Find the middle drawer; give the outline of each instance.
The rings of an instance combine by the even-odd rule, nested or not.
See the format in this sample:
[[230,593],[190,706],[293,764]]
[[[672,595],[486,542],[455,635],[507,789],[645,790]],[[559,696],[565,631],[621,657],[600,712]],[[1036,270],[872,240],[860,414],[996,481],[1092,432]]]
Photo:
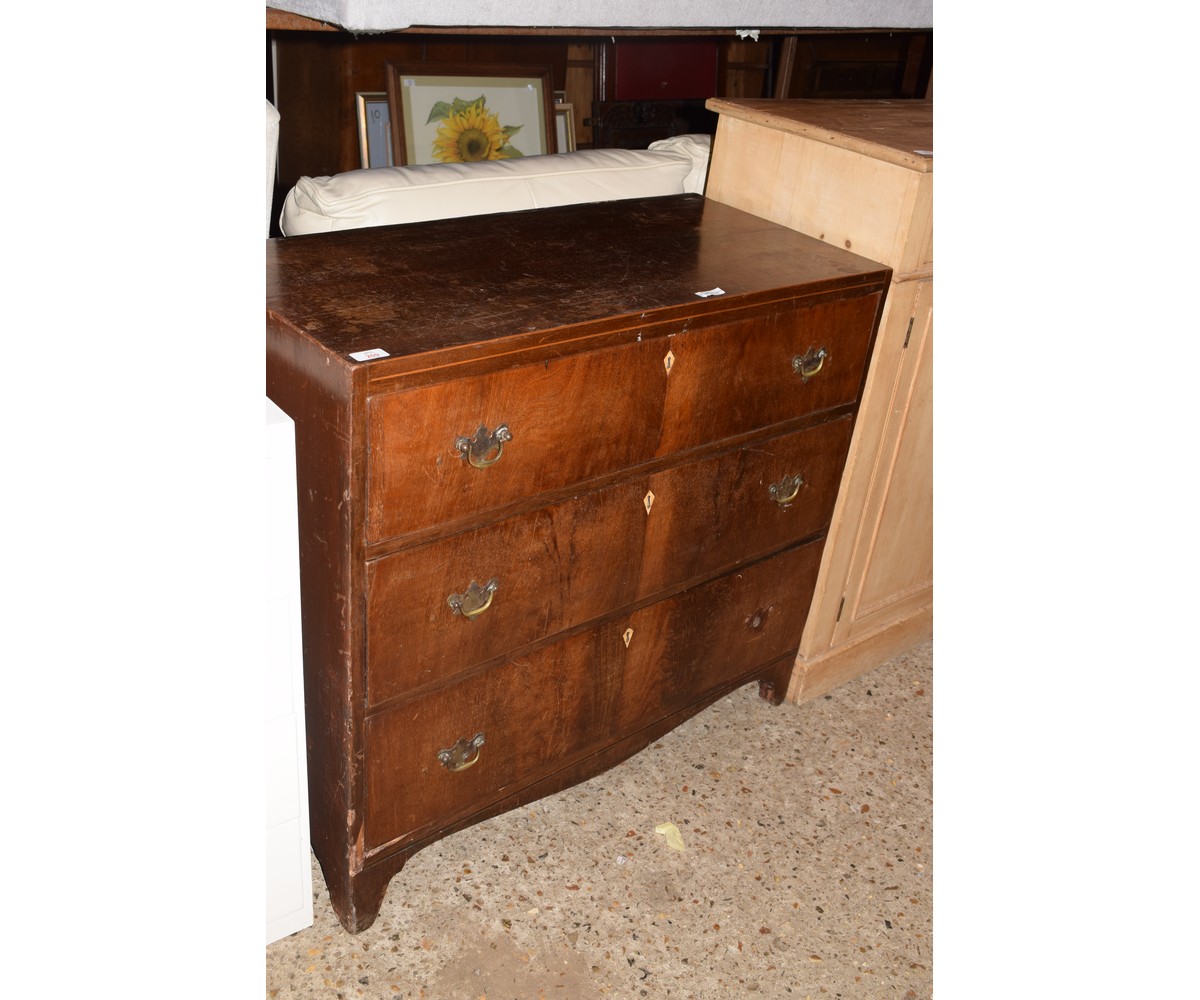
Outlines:
[[824,531],[829,524],[852,428],[852,418],[844,418],[555,504],[533,512],[375,560],[368,564],[367,656],[367,704],[371,706],[448,677],[629,604],[657,596]]

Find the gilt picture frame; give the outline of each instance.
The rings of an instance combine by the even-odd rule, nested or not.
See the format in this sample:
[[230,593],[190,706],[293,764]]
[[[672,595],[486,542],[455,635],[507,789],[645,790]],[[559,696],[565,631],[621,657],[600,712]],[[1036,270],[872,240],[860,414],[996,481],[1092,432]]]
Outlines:
[[355,103],[361,169],[394,166],[394,157],[391,139],[391,126],[387,92],[356,92]]
[[574,124],[574,108],[572,104],[559,102],[555,106],[556,141],[558,152],[576,152],[576,144]]
[[388,62],[385,67],[393,159],[397,165],[407,165],[512,158],[557,152],[557,145],[551,69],[546,67],[487,64],[456,65],[435,63],[399,64]]

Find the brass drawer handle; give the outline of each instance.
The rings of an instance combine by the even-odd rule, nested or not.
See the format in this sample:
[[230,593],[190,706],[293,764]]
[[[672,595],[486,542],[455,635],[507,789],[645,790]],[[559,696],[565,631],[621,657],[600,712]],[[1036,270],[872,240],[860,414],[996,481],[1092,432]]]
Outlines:
[[800,473],[793,476],[786,477],[778,483],[772,484],[769,488],[770,497],[782,507],[789,505],[797,496],[801,488],[805,483]]
[[454,441],[454,448],[475,468],[483,469],[495,464],[502,458],[504,443],[513,439],[507,424],[501,424],[493,432],[489,432],[485,426],[481,425],[472,438],[461,436]]
[[459,772],[467,769],[474,765],[479,759],[479,750],[485,743],[484,733],[480,732],[470,739],[464,738],[459,739],[453,747],[439,750],[436,755],[438,760],[451,772]]
[[490,606],[498,586],[497,580],[493,577],[481,588],[476,581],[472,580],[465,592],[461,594],[452,594],[448,596],[447,602],[455,614],[460,614],[469,621],[484,613]]
[[793,371],[801,376],[801,381],[805,382],[819,373],[828,357],[828,352],[826,348],[816,349],[811,348],[803,355],[797,355],[792,360]]

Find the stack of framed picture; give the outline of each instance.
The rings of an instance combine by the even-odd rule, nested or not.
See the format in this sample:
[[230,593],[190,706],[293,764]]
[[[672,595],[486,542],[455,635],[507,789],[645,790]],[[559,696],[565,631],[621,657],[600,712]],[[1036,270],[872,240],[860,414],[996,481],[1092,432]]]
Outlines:
[[390,119],[386,92],[359,92],[355,95],[361,168],[389,167],[395,165],[392,151]]
[[575,150],[574,106],[556,101],[549,67],[495,65],[385,64],[387,92],[359,92],[356,101],[361,167],[368,168],[446,162],[472,162],[567,152]]

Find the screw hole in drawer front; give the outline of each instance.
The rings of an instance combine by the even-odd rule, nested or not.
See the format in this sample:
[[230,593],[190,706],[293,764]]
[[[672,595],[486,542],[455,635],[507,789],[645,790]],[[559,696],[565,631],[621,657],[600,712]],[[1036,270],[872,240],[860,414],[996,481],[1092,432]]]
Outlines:
[[[765,316],[739,320],[715,329],[694,331],[674,337],[672,346],[676,359],[668,384],[661,452],[679,450],[855,402],[859,394],[881,292],[780,309]],[[816,377],[802,378],[793,367],[793,360],[806,355],[814,339],[819,339],[826,356],[803,363]]]
[[[653,597],[822,532],[830,520],[853,423],[846,417],[650,476],[656,500],[648,515],[645,507],[646,479],[604,489],[368,562],[368,704],[374,706],[423,684],[440,682],[565,629],[586,623],[611,610]],[[476,585],[468,606],[475,609],[488,598],[479,582],[496,580],[504,592],[469,624],[446,595],[463,596],[464,580]],[[768,485],[793,468],[804,468],[807,485],[786,509],[769,497]]]
[[768,617],[773,609],[769,607],[755,610],[751,616],[746,619],[746,624],[748,628],[754,631],[760,631],[765,625]]
[[[373,804],[364,824],[367,853],[459,819],[651,724],[655,720],[703,700],[706,693],[735,682],[797,648],[820,559],[820,543],[800,545],[630,614],[616,617],[519,658],[371,714],[365,721],[366,801]],[[471,759],[469,745],[456,750],[447,741],[465,733],[486,733],[487,750],[468,767],[451,773],[438,754],[445,750],[452,760]],[[772,611],[755,631],[745,627],[745,621],[768,606]],[[623,635],[630,629],[637,638],[626,645]]]

